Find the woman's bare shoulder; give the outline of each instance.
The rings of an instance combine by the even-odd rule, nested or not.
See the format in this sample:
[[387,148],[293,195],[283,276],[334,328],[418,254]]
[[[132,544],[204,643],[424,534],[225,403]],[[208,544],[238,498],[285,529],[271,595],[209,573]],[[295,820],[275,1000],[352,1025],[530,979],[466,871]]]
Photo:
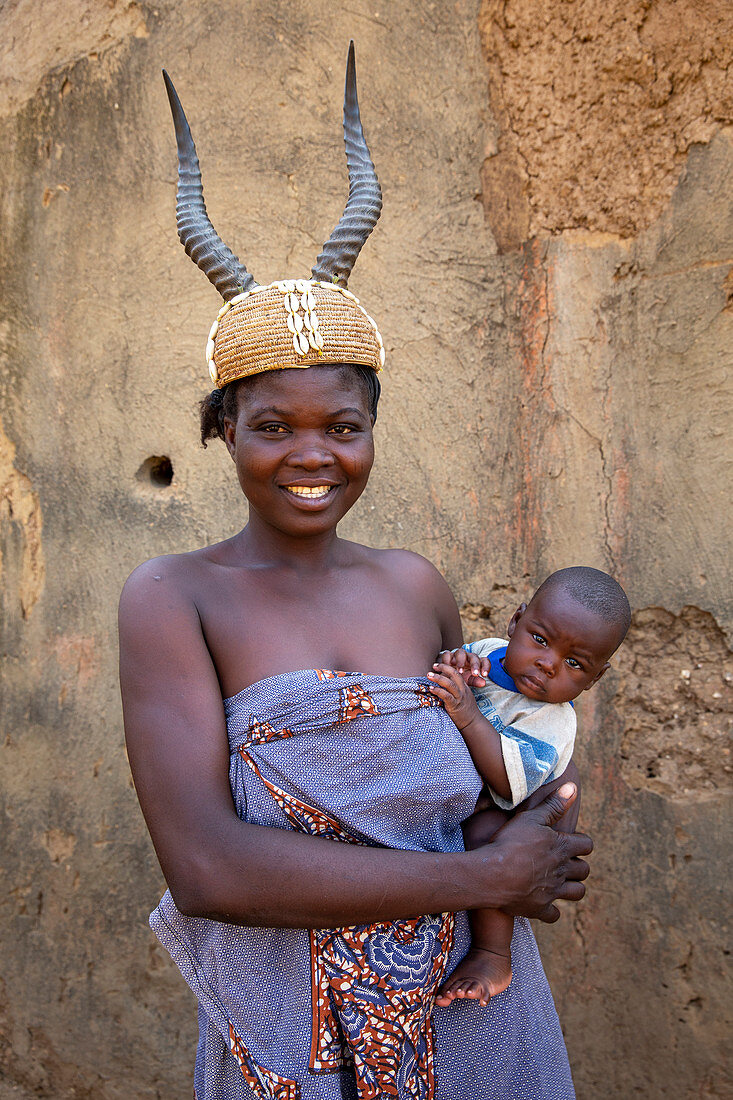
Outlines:
[[118,619],[121,648],[126,651],[137,646],[142,650],[159,647],[163,640],[167,646],[174,642],[179,646],[197,647],[203,637],[202,613],[210,601],[210,595],[216,588],[226,561],[225,544],[221,543],[186,553],[163,555],[145,561],[132,572],[125,583],[120,596]]
[[142,563],[134,569],[123,586],[120,604],[145,598],[152,591],[165,591],[167,598],[174,596],[181,599],[190,598],[195,602],[197,588],[203,584],[215,569],[225,566],[230,540],[188,552],[157,556]]
[[387,574],[400,580],[420,586],[424,585],[440,587],[447,587],[447,583],[438,569],[427,559],[418,553],[403,549],[378,549],[362,547],[375,567]]

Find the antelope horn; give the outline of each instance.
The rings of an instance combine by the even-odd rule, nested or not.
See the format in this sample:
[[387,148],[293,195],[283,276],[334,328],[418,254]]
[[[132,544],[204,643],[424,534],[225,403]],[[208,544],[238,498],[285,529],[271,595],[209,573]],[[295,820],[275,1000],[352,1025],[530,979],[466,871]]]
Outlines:
[[349,276],[360,251],[377,222],[382,208],[381,190],[363,133],[357,96],[354,45],[352,40],[349,47],[346,76],[343,121],[347,164],[349,172],[349,194],[343,215],[319,255],[312,272],[314,278],[346,287]]
[[178,181],[176,211],[178,234],[186,252],[210,280],[225,300],[229,300],[238,294],[257,285],[253,277],[217,234],[208,216],[204,200],[199,163],[188,122],[173,84],[165,70],[162,70],[174,122],[178,151]]

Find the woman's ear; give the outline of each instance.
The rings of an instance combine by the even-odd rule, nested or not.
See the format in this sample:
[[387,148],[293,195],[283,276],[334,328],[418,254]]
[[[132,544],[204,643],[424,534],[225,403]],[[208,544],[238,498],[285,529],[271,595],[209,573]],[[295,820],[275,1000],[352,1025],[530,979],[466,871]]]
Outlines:
[[236,443],[235,444],[236,430],[236,422],[225,416],[223,423],[224,437],[224,442],[231,456],[234,460]]
[[510,620],[507,630],[507,636],[511,639],[517,624],[527,608],[527,604],[523,602],[516,610]]

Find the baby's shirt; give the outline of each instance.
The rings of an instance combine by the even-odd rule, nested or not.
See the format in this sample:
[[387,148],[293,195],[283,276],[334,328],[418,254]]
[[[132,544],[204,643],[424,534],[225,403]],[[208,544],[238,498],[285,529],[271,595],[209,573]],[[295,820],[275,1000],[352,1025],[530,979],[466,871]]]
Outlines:
[[571,703],[545,703],[529,699],[518,692],[514,682],[501,665],[508,644],[506,640],[491,638],[464,645],[466,651],[491,660],[491,670],[485,688],[472,688],[480,711],[500,735],[502,752],[512,796],[509,802],[488,786],[493,799],[503,809],[512,809],[524,800],[544,783],[563,774],[572,756],[576,729],[576,716]]

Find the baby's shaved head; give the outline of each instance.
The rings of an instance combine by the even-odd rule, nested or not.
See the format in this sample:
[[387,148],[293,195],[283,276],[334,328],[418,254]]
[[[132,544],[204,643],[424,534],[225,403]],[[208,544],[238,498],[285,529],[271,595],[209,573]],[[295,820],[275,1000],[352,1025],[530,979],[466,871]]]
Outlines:
[[631,611],[628,599],[623,589],[615,579],[603,571],[588,566],[574,566],[559,570],[551,574],[536,591],[532,600],[544,593],[554,590],[561,589],[577,602],[609,623],[615,624],[619,632],[616,647],[621,644],[629,628],[631,621]]

